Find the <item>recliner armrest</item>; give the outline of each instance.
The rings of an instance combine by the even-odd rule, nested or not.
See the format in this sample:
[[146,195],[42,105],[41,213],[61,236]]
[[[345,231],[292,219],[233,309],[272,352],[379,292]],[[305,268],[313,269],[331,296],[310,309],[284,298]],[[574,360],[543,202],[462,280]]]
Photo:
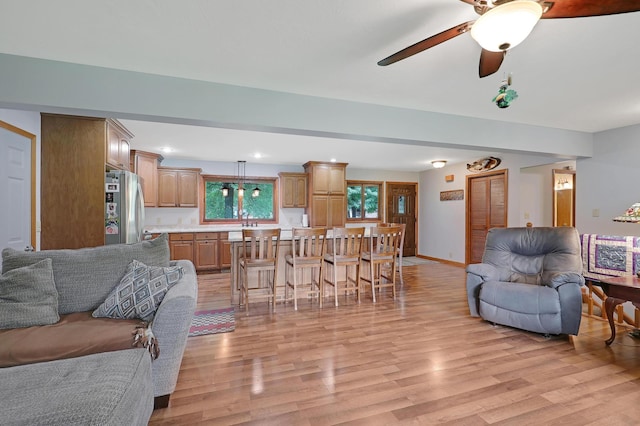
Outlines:
[[550,281],[544,284],[552,288],[556,289],[562,285],[569,283],[575,283],[582,287],[585,283],[585,280],[583,276],[579,274],[572,272],[559,272],[552,275]]
[[481,278],[482,281],[500,280],[500,275],[498,269],[492,265],[483,263],[477,264],[469,264],[466,268],[466,272],[472,274],[476,275]]

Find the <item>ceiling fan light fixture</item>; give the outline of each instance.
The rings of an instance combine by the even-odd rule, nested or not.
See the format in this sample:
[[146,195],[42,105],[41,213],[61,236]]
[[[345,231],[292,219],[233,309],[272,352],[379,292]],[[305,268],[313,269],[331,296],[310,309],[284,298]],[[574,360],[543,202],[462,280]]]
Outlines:
[[496,52],[509,50],[524,41],[531,32],[542,15],[543,9],[541,5],[535,1],[529,0],[516,0],[494,7],[485,13],[473,24],[470,32],[472,37],[484,49]]
[[446,165],[446,161],[444,160],[437,160],[431,162],[432,166],[437,169],[442,168]]

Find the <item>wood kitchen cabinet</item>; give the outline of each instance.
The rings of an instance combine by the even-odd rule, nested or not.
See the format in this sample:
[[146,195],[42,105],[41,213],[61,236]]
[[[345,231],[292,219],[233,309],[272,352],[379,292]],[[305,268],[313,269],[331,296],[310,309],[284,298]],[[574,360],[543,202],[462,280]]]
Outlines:
[[175,260],[186,259],[192,261],[197,271],[210,271],[223,269],[227,269],[231,267],[231,244],[228,239],[228,232],[197,232],[193,233],[170,233],[169,238],[170,252],[171,260]]
[[202,169],[172,168],[158,167],[158,194],[157,207],[198,207],[198,176]]
[[303,173],[288,173],[282,172],[279,173],[280,183],[281,205],[282,208],[303,208],[307,207],[307,174]]
[[123,126],[116,120],[106,119],[107,129],[106,163],[111,169],[126,170],[130,170],[130,141],[134,136]]
[[194,233],[170,233],[169,238],[170,256],[171,260],[187,260],[194,262]]
[[304,164],[304,168],[308,179],[308,204],[306,211],[309,217],[309,225],[312,227],[340,227],[345,225],[346,215],[346,171],[347,163],[341,163],[319,162],[311,161]]
[[220,269],[218,238],[218,233],[196,233],[195,236],[195,262],[194,262],[196,270],[216,269]]
[[158,207],[158,167],[163,158],[161,155],[143,151],[131,150],[130,157],[131,170],[141,178],[141,183],[145,207]]
[[228,232],[220,232],[219,235],[219,249],[220,269],[227,269],[231,268],[232,262],[231,243],[228,239]]
[[[107,154],[110,150],[110,137],[115,129],[130,138],[131,134],[118,121],[104,118],[83,117],[42,113],[41,119],[41,249],[71,249],[105,245],[105,170],[122,168],[109,164]],[[117,161],[127,165],[124,169],[128,169],[128,141],[121,149],[127,153],[127,161]]]

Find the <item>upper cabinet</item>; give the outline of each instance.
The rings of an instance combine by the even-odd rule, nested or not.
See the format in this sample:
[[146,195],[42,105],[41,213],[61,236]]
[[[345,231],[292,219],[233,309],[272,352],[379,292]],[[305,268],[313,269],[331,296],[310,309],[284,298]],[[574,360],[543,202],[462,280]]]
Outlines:
[[304,168],[308,179],[308,205],[306,211],[309,216],[309,223],[311,227],[316,227],[320,226],[329,227],[340,227],[345,225],[346,211],[346,182],[345,180],[347,163],[341,163],[319,162],[311,161],[304,164]]
[[158,179],[158,207],[198,207],[198,176],[202,169],[178,168],[171,168],[159,167],[157,175]]
[[106,153],[106,163],[111,169],[126,170],[130,170],[130,142],[133,136],[129,131],[116,120],[108,119],[106,121],[107,126]]
[[303,208],[307,207],[307,174],[303,173],[289,173],[279,172],[280,182],[281,206],[283,208]]
[[145,207],[158,207],[158,168],[159,164],[163,159],[162,155],[141,151],[132,150],[130,156],[131,170],[141,178],[141,183]]

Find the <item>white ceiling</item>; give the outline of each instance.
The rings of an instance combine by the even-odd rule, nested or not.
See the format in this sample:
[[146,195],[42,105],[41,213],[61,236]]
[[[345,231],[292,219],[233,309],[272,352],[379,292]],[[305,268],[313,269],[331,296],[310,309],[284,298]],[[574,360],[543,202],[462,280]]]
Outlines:
[[[376,66],[377,61],[411,44],[477,16],[470,5],[457,0],[332,0],[247,0],[239,1],[193,0],[188,1],[146,0],[77,1],[77,0],[3,2],[0,18],[0,52],[4,53],[340,99],[580,131],[593,132],[640,123],[640,84],[636,84],[639,66],[640,12],[591,18],[541,20],[527,40],[509,52],[499,72],[481,80],[477,75],[480,48],[467,33],[408,59],[386,67]],[[259,134],[219,129],[174,129],[126,120],[134,135],[133,148],[172,144],[160,136],[179,132],[182,150],[190,150],[191,157],[233,161],[239,159],[221,157],[231,143],[235,150],[261,150],[273,162],[298,164],[321,154],[352,163],[346,156],[371,151],[388,160],[395,154],[421,164],[401,166],[406,170],[423,170],[427,161],[442,158],[470,161],[485,153],[393,145],[389,151],[354,142],[286,135]],[[513,73],[513,87],[520,96],[509,109],[499,109],[491,102],[505,73]],[[207,144],[221,140],[228,141],[225,147]],[[300,149],[301,141],[317,142]],[[312,153],[318,144],[327,150]],[[197,144],[196,151],[184,141]]]

